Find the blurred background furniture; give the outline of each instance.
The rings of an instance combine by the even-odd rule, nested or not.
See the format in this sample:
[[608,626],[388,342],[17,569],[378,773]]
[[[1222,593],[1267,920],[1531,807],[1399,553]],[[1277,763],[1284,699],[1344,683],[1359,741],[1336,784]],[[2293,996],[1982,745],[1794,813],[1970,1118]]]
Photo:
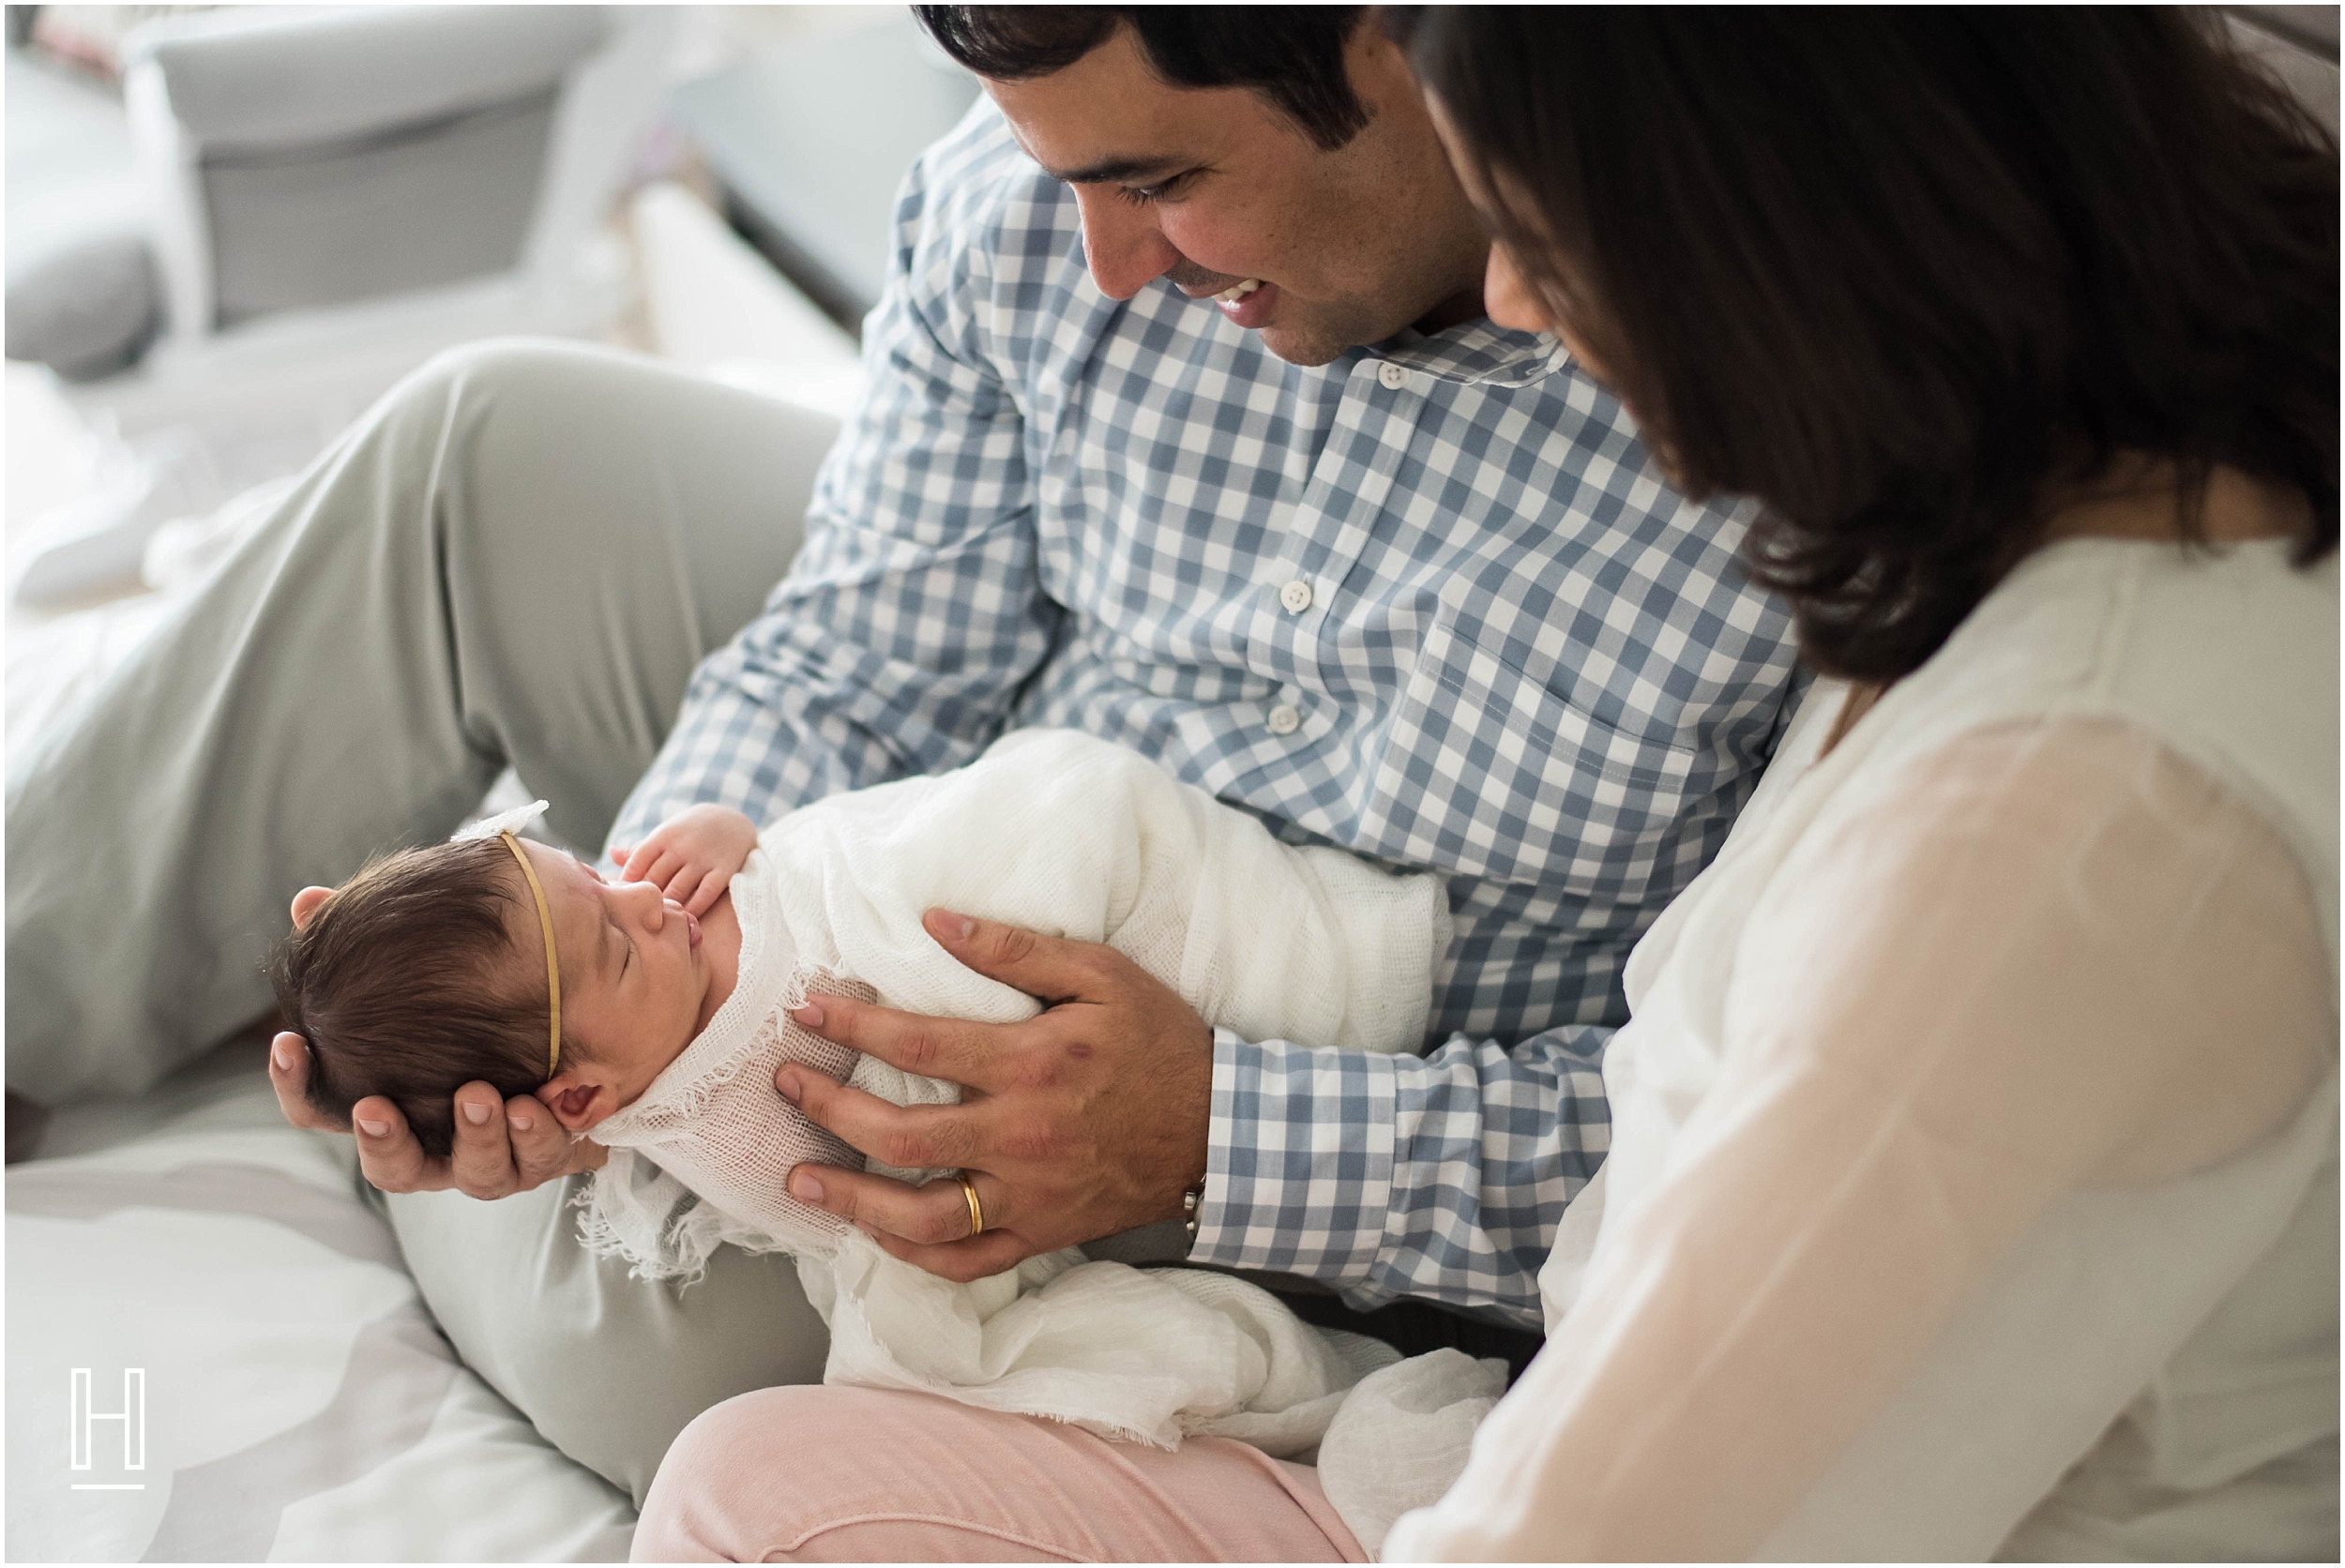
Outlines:
[[408,370],[444,346],[506,333],[601,336],[631,300],[626,253],[607,217],[660,105],[679,12],[658,7],[376,7],[216,9],[148,23],[127,38],[120,100],[12,47],[8,53],[8,354],[49,364],[77,412],[136,447],[152,484],[122,483],[19,565],[19,594],[53,599],[123,575],[168,513],[200,506],[300,461]]
[[835,319],[853,328],[877,303],[885,279],[895,188],[913,158],[957,124],[979,94],[976,80],[944,55],[908,16],[900,9],[874,25],[827,38],[769,46],[677,89],[673,105],[721,188],[728,220]]

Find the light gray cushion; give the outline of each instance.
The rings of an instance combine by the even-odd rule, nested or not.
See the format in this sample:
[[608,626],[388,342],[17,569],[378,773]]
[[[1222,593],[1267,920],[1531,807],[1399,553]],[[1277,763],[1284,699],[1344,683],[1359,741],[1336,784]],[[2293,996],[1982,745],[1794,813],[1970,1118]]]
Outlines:
[[134,230],[93,236],[82,244],[49,251],[41,264],[23,269],[10,265],[6,298],[6,352],[8,358],[45,363],[70,380],[88,380],[107,375],[136,361],[153,337],[160,321],[159,287],[144,234]]
[[427,121],[538,94],[604,43],[609,23],[598,7],[458,6],[330,8],[291,15],[241,13],[200,15],[142,28],[129,42],[131,64],[151,57],[163,70],[174,116],[200,147],[252,149],[315,143]]
[[673,1437],[701,1411],[736,1395],[773,1385],[820,1382],[828,1349],[827,1330],[805,1298],[792,1259],[719,1247],[702,1281],[682,1287],[630,1278],[625,1262],[589,1255],[578,1240],[576,1213],[568,1207],[584,1178],[573,1178],[492,1203],[451,1192],[384,1197],[360,1181],[361,1195],[385,1207],[417,1288],[465,1364],[528,1417],[550,1442],[630,1494],[638,1508]]
[[323,307],[441,286],[506,271],[521,262],[548,154],[556,94],[549,88],[526,98],[370,137],[255,153],[206,152],[198,170],[211,227],[216,322],[222,328],[275,311]]
[[135,359],[160,323],[159,287],[151,255],[145,192],[136,177],[122,108],[111,96],[70,73],[9,50],[6,75],[7,257],[6,346],[8,357],[47,363],[70,377],[86,378],[105,374]]

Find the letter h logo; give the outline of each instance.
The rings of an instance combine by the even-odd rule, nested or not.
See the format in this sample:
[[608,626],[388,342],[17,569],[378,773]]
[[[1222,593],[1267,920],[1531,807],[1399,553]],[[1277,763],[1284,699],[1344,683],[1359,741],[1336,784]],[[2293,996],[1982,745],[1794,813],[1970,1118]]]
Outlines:
[[124,1469],[134,1471],[144,1470],[145,1427],[144,1368],[127,1368],[124,1374],[123,1409],[117,1412],[104,1412],[95,1410],[91,1368],[78,1367],[71,1369],[72,1417],[70,1445],[70,1468],[79,1472],[93,1469],[96,1426],[98,1422],[123,1423]]

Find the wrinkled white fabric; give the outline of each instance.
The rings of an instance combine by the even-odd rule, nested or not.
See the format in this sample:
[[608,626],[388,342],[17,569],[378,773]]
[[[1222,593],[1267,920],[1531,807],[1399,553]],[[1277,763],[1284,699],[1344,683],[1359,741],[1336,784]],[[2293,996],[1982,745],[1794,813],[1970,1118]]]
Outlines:
[[1028,1260],[1016,1271],[968,1286],[956,1285],[891,1257],[855,1231],[827,1259],[798,1255],[809,1298],[833,1327],[825,1381],[928,1392],[988,1409],[1050,1416],[1110,1437],[1172,1448],[1192,1432],[1236,1438],[1282,1458],[1318,1445],[1345,1392],[1369,1373],[1398,1361],[1398,1351],[1371,1337],[1312,1328],[1261,1288],[1216,1272],[1174,1268],[1142,1270],[1112,1262],[1086,1262],[1073,1248]]
[[1393,1523],[1405,1513],[1435,1503],[1464,1468],[1475,1431],[1506,1389],[1506,1362],[1494,1358],[1478,1361],[1455,1349],[1444,1349],[1400,1361],[1368,1375],[1342,1400],[1320,1447],[1316,1462],[1325,1495],[1369,1555],[1377,1556]]
[[1452,925],[1440,878],[1393,875],[1344,851],[1280,845],[1260,822],[1118,746],[1074,731],[1022,731],[1002,739],[970,768],[838,795],[781,817],[760,840],[774,866],[780,916],[804,963],[871,984],[889,1007],[984,1021],[1015,1022],[1038,1011],[1035,1000],[946,958],[919,923],[924,909],[935,905],[1113,946],[1174,989],[1209,1022],[1254,1039],[1394,1052],[1422,1048],[1434,975]]
[[1257,1038],[1386,1051],[1421,1049],[1434,976],[1452,926],[1439,878],[1388,874],[1343,852],[1280,845],[1263,825],[1115,745],[1071,731],[1019,731],[959,772],[842,794],[793,812],[768,828],[731,891],[743,940],[734,990],[706,1028],[642,1095],[592,1131],[613,1153],[582,1196],[583,1237],[595,1250],[628,1258],[645,1277],[695,1277],[719,1244],[792,1253],[834,1333],[828,1380],[931,1391],[987,1407],[1070,1420],[1104,1434],[1171,1445],[1187,1430],[1238,1436],[1279,1455],[1316,1444],[1341,1391],[1391,1354],[1374,1342],[1311,1330],[1265,1292],[1212,1274],[1085,1262],[1070,1248],[992,1280],[959,1287],[889,1258],[843,1223],[786,1196],[788,1169],[808,1158],[919,1179],[935,1173],[885,1171],[799,1116],[771,1086],[782,1060],[802,1061],[895,1104],[953,1103],[958,1089],[821,1042],[786,1016],[809,990],[852,984],[888,1007],[998,1023],[1033,1016],[1035,1000],[961,966],[927,935],[919,917],[934,906],[1114,946],[1179,992],[1208,1022]]
[[1613,1143],[1601,1177],[1569,1210],[1543,1278],[1551,1343],[1478,1432],[1464,1474],[1438,1505],[1400,1519],[1384,1545],[1397,1558],[1974,1559],[2005,1556],[2331,1556],[2337,1548],[2337,578],[2336,561],[2297,573],[2277,541],[2206,552],[2088,537],[2050,546],[2021,565],[1933,657],[1816,760],[1838,691],[1821,687],[1717,862],[1658,921],[1628,966],[1632,1019],[1607,1052]]

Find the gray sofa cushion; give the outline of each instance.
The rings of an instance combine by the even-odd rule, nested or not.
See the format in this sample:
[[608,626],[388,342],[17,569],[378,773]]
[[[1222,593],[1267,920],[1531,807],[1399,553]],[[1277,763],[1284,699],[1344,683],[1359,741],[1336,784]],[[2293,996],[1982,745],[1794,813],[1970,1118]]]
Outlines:
[[90,234],[77,244],[51,249],[40,264],[20,269],[11,255],[6,298],[6,351],[8,358],[45,363],[68,379],[89,381],[134,363],[159,328],[161,316],[159,288],[149,245],[142,228]]
[[532,97],[555,85],[569,68],[603,45],[609,23],[598,7],[516,6],[327,8],[280,16],[250,13],[210,14],[150,25],[133,36],[130,65],[150,56],[166,75],[174,115],[207,157],[216,149],[255,150],[335,142]]
[[6,64],[7,275],[6,347],[9,357],[47,363],[70,377],[101,376],[133,360],[157,330],[160,314],[159,287],[150,251],[148,209],[144,188],[135,174],[122,107],[110,94],[69,71],[44,64],[10,48]]

